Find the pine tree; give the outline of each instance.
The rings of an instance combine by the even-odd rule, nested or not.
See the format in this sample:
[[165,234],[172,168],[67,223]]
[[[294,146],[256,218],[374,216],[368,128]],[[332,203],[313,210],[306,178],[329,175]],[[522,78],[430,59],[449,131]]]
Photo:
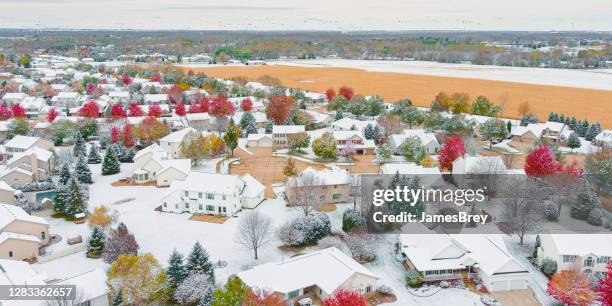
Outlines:
[[59,184],[58,185],[55,190],[55,193],[53,207],[53,211],[58,214],[64,214],[65,209],[66,205],[67,195],[67,189],[65,185]]
[[122,305],[123,301],[122,295],[122,291],[120,289],[119,291],[116,295],[113,300],[112,306],[118,306]]
[[75,178],[71,178],[69,185],[68,193],[65,210],[65,215],[70,216],[74,216],[75,214],[82,213],[85,207],[85,203],[83,195],[81,189],[80,191],[81,186],[79,186]]
[[268,121],[266,124],[265,129],[265,133],[268,134],[272,133],[273,128],[273,124],[272,123]]
[[210,261],[208,252],[204,249],[198,240],[194,245],[188,257],[185,265],[185,269],[189,274],[196,273],[200,273],[207,274],[211,279],[214,283],[215,278],[214,271],[214,267]]
[[254,122],[252,122],[246,127],[245,131],[246,135],[255,134],[257,134],[257,128]]
[[114,149],[110,148],[106,151],[103,162],[102,167],[102,175],[112,175],[120,172],[120,164],[115,155]]
[[74,134],[74,141],[73,152],[74,156],[85,155],[87,154],[86,149],[85,142],[80,132],[81,131],[76,130]]
[[375,133],[374,128],[371,124],[369,124],[365,127],[364,131],[364,135],[366,139],[370,140],[374,140],[376,139],[376,135],[373,133]]
[[582,189],[579,193],[571,208],[570,213],[572,217],[577,219],[586,220],[593,209],[601,209],[602,205],[601,201],[597,195],[591,190],[591,186],[588,180],[584,180],[584,185]]
[[101,230],[97,225],[93,230],[91,235],[88,241],[87,247],[87,251],[88,255],[93,255],[97,256],[101,255],[104,250],[105,243],[106,241],[106,237],[104,232],[105,231]]
[[251,123],[255,123],[256,120],[255,119],[252,113],[248,112],[244,112],[242,116],[241,117],[239,124],[241,129],[246,129]]
[[336,110],[335,116],[335,120],[340,120],[344,118],[344,117],[343,113],[341,109],[337,109],[339,110]]
[[582,145],[578,136],[575,132],[572,132],[569,137],[567,143],[568,146],[573,149],[578,148]]
[[575,117],[571,117],[569,124],[569,126],[570,126],[572,130],[576,131],[577,125],[577,121]]
[[560,113],[558,122],[567,123],[565,124],[569,123],[568,121],[569,117],[567,118],[563,115],[565,114],[561,114]]
[[507,125],[506,123],[507,129],[507,133],[511,133],[512,129],[512,125],[511,121],[507,121]]
[[168,282],[172,288],[176,288],[180,284],[182,283],[187,276],[187,272],[185,269],[183,257],[176,249],[174,249],[169,259],[169,264],[168,268],[166,272]]
[[98,164],[101,162],[101,158],[98,152],[97,148],[95,144],[92,144],[90,148],[89,154],[88,157],[88,163],[91,164]]
[[89,184],[93,183],[91,171],[89,168],[85,155],[78,155],[77,164],[76,162],[75,170],[75,174],[79,182],[80,183],[85,184]]
[[554,112],[550,112],[549,114],[548,121],[555,122],[555,114]]
[[585,139],[589,141],[592,141],[599,133],[597,123],[595,124],[593,124],[588,130],[585,135]]
[[66,185],[69,181],[71,177],[70,168],[70,167],[67,162],[64,162],[61,169],[60,168],[59,179],[59,184],[64,185]]
[[578,130],[578,132],[579,136],[584,137],[585,137],[587,132],[589,128],[589,124],[588,120],[585,119],[584,121],[581,121],[581,124]]

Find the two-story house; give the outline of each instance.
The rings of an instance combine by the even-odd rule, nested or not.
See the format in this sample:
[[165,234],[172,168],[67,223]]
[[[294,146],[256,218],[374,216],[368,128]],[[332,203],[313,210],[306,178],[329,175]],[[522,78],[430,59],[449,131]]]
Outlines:
[[40,247],[48,245],[49,241],[49,223],[41,217],[32,216],[16,205],[0,204],[0,259],[23,260],[36,258]]
[[288,145],[289,136],[293,134],[297,134],[305,132],[305,126],[297,125],[274,125],[272,130],[274,147],[282,148],[286,148]]
[[10,160],[14,154],[24,152],[34,147],[46,150],[50,150],[54,149],[54,144],[52,141],[39,137],[16,135],[4,145],[5,151],[3,160]]
[[341,151],[346,148],[350,148],[354,149],[357,154],[375,154],[376,146],[374,140],[370,140],[366,139],[362,132],[358,130],[338,131],[333,130],[332,135],[336,141],[337,145],[337,151]]
[[554,260],[557,264],[557,271],[566,270],[576,268],[588,275],[600,278],[605,277],[606,267],[612,256],[612,241],[608,235],[604,234],[539,234],[540,245],[537,249],[538,260],[541,262],[547,258]]

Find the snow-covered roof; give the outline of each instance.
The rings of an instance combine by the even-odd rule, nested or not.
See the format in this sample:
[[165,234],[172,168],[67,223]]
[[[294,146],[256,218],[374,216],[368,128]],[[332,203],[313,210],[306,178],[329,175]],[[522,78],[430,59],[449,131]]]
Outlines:
[[260,195],[265,189],[265,186],[249,174],[246,174],[241,177],[244,182],[246,185],[243,191],[243,196],[248,197],[256,197]]
[[565,125],[565,123],[564,123],[548,121],[542,124],[548,129],[554,132],[559,133],[564,129]]
[[158,102],[167,101],[168,99],[168,95],[166,94],[145,94],[143,99],[144,99],[145,102]]
[[330,169],[316,170],[311,167],[306,167],[302,172],[301,176],[309,175],[316,176],[318,185],[335,185],[350,184],[350,178],[348,172],[345,170],[337,167],[333,167]]
[[24,156],[29,156],[33,154],[36,155],[37,159],[42,161],[47,162],[52,158],[53,154],[52,152],[37,147],[33,147],[23,152],[15,153],[11,159],[6,163],[10,165],[15,161],[16,161]]
[[608,256],[612,257],[612,240],[607,234],[590,234],[586,235],[574,234],[549,234],[557,249],[560,255],[571,255],[582,256],[590,254],[594,254],[598,256]]
[[4,228],[15,220],[28,222],[48,225],[48,222],[44,219],[40,217],[30,215],[26,212],[20,207],[13,205],[4,204],[0,204],[0,230]]
[[12,192],[14,192],[17,191],[5,182],[4,181],[0,181],[0,190],[2,190]]
[[[216,194],[237,195],[241,193],[244,186],[244,181],[239,176],[233,175],[210,173],[191,171],[184,181],[179,184],[181,190]],[[172,185],[170,189],[175,189]]]
[[368,124],[372,124],[370,125],[375,126],[378,124],[375,120],[357,120],[352,118],[346,117],[342,118],[342,119],[332,122],[332,126],[335,127],[345,130],[350,130],[355,125],[356,129],[361,131],[365,129]]
[[529,124],[526,126],[516,126],[512,128],[511,134],[514,136],[522,136],[528,132],[531,132],[535,137],[540,138],[547,127],[543,124],[541,123],[537,123],[535,124]]
[[274,125],[273,128],[272,133],[275,134],[291,134],[305,132],[305,126],[301,125]]
[[335,247],[331,247],[326,249],[298,256],[274,263],[269,263],[260,265],[248,270],[240,272],[237,275],[244,283],[250,287],[270,290],[276,292],[285,293],[315,285],[324,291],[328,294],[332,293],[351,277],[356,274],[363,275],[367,277],[378,279],[376,275],[345,254]]
[[10,100],[8,99],[15,100],[19,99],[20,100],[25,99],[27,95],[25,93],[17,92],[8,92],[10,93],[5,93],[3,97],[4,100]]
[[603,142],[605,143],[612,142],[612,130],[603,130],[602,132],[598,134],[595,138],[596,141]]
[[364,139],[364,137],[361,131],[357,130],[344,130],[340,131],[332,131],[333,138],[337,140],[345,140],[350,139],[356,137],[363,139]]
[[[453,161],[453,171],[455,174],[455,170],[462,170],[464,174],[467,173],[481,173],[502,172],[508,170],[504,163],[501,156],[462,156]],[[459,164],[463,165],[463,169],[459,169]]]
[[165,160],[161,160],[161,164],[162,168],[158,173],[158,175],[170,169],[175,169],[187,175],[191,170],[191,160],[189,159],[163,159]]
[[210,117],[208,113],[187,113],[185,116],[186,120],[189,121],[208,120],[210,120]]
[[41,241],[38,237],[32,235],[17,233],[4,231],[0,233],[0,244],[4,243],[6,240],[11,239],[17,240],[28,241],[38,243],[42,242]]
[[153,155],[158,156],[165,158],[167,157],[167,152],[156,143],[154,143],[140,150],[135,154],[134,159],[135,160],[149,153],[153,153]]
[[5,144],[5,147],[9,147],[23,149],[27,149],[32,147],[35,143],[41,139],[40,137],[26,136],[21,135],[17,135],[14,137]]
[[76,285],[78,290],[82,291],[82,299],[87,301],[92,300],[98,297],[106,295],[108,293],[107,278],[104,270],[98,268],[71,277],[65,278],[53,285]]
[[79,97],[81,95],[77,92],[59,92],[57,95],[58,98],[62,98],[75,99]]
[[109,98],[110,97],[125,98],[129,98],[130,96],[130,92],[126,91],[112,91],[108,93]]
[[421,144],[425,146],[430,144],[431,143],[432,143],[437,146],[441,146],[440,145],[437,139],[433,133],[429,133],[427,132],[423,129],[408,129],[403,132],[409,137],[417,136],[421,141]]
[[197,129],[196,131],[195,129],[190,127],[186,127],[186,128],[171,133],[160,139],[160,141],[174,143],[179,143],[183,141],[186,135],[190,134],[191,133],[197,133]]
[[330,120],[331,118],[332,117],[328,114],[326,114],[319,112],[311,110],[306,110],[305,112],[309,114],[312,118],[315,124],[316,123],[324,123]]
[[381,168],[382,174],[393,174],[397,173],[402,174],[422,174],[441,175],[441,173],[437,167],[427,168],[417,165],[413,163],[385,163]]
[[30,264],[24,261],[8,260],[4,259],[0,259],[0,285],[43,285],[45,284],[44,280],[48,277],[43,273],[37,273],[31,268]]
[[272,135],[268,134],[250,134],[247,136],[247,140],[252,141],[250,140],[255,141],[260,140],[267,137],[267,138],[272,139]]

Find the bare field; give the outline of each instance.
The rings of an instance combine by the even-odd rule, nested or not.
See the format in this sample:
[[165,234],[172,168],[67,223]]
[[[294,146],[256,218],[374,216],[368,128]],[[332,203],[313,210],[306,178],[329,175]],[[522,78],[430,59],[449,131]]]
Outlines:
[[587,118],[591,122],[598,121],[606,128],[612,127],[612,91],[569,87],[543,85],[465,78],[460,78],[386,72],[374,72],[350,68],[328,68],[267,65],[265,66],[239,66],[183,67],[183,69],[203,72],[210,76],[222,78],[241,76],[254,80],[263,75],[269,75],[280,79],[285,86],[320,92],[345,85],[353,87],[358,94],[367,95],[380,94],[385,100],[396,101],[407,96],[418,106],[428,107],[435,96],[439,91],[468,93],[473,99],[479,95],[484,95],[497,104],[505,100],[504,117],[518,118],[517,109],[519,104],[528,101],[532,111],[545,121],[551,111],[572,115],[580,119]]

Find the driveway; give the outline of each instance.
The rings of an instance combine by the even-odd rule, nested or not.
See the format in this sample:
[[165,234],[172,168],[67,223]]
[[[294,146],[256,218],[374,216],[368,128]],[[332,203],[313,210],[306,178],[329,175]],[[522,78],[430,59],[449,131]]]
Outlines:
[[534,296],[531,289],[526,289],[522,290],[518,290],[504,291],[494,292],[490,294],[499,301],[505,306],[541,306],[541,305]]

